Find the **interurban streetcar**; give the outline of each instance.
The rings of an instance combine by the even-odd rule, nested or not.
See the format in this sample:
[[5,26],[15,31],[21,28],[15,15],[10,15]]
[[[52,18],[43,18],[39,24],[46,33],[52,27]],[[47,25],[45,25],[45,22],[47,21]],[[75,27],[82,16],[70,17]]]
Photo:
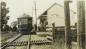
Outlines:
[[18,20],[18,27],[19,33],[23,34],[27,34],[31,33],[32,29],[32,17],[28,16],[30,15],[25,15],[24,13],[23,17],[19,17]]

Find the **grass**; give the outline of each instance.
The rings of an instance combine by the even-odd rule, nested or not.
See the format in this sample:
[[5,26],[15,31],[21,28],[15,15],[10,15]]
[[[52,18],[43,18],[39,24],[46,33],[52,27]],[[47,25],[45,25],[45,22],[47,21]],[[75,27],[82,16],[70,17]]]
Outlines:
[[[53,49],[65,49],[65,40],[64,35],[56,35],[55,41],[53,45]],[[77,49],[77,43],[72,41],[72,49]]]

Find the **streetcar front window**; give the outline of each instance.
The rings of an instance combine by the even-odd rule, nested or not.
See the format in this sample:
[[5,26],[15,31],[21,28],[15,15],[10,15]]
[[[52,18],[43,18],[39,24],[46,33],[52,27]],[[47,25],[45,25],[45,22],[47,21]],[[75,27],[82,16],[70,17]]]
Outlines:
[[21,19],[20,21],[20,25],[23,24],[27,24],[28,20],[26,19]]

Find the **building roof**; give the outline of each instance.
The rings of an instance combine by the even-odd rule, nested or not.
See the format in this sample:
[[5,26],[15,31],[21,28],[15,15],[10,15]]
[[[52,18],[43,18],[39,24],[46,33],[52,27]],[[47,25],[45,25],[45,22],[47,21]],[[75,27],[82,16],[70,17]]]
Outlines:
[[[57,5],[63,8],[65,7],[57,3],[55,3],[53,4],[41,14],[39,17],[42,15],[55,5]],[[72,10],[69,11],[71,11],[75,14],[77,13]]]

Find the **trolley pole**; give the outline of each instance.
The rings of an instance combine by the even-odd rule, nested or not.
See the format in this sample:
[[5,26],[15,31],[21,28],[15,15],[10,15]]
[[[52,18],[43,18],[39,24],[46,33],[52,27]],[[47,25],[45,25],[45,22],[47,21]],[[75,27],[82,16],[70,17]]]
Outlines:
[[65,18],[65,49],[72,49],[71,39],[71,35],[70,22],[70,12],[69,3],[70,1],[69,0],[65,0],[64,2],[64,6]]
[[78,48],[76,49],[86,49],[85,46],[86,48],[85,42],[85,38],[86,40],[85,35],[85,1],[83,0],[77,0],[77,7],[78,17],[77,30],[77,38]]

